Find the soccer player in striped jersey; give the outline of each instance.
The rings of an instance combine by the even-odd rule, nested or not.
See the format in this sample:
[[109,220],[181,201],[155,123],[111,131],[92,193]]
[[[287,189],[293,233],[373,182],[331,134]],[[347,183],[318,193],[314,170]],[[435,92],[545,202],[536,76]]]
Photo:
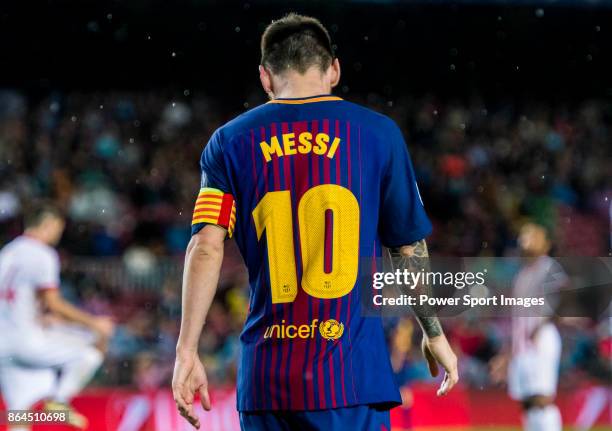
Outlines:
[[[390,430],[389,409],[402,401],[394,380],[380,317],[364,317],[357,279],[370,269],[361,264],[362,259],[379,257],[385,245],[409,268],[417,270],[428,251],[424,239],[432,229],[420,199],[410,158],[399,128],[389,118],[330,94],[340,80],[340,68],[327,31],[317,19],[291,14],[269,25],[261,39],[260,81],[271,102],[246,112],[217,130],[206,145],[201,158],[202,181],[193,216],[192,239],[187,249],[183,282],[183,313],[172,388],[179,410],[196,428],[201,424],[194,411],[194,394],[199,392],[203,409],[211,409],[204,367],[197,355],[198,340],[215,292],[223,255],[223,240],[234,237],[249,270],[250,308],[241,338],[242,351],[237,384],[237,403],[243,430]],[[439,363],[446,372],[439,394],[445,394],[458,381],[456,359],[437,320],[428,310],[414,309],[424,332],[423,349],[433,375],[437,373]]]

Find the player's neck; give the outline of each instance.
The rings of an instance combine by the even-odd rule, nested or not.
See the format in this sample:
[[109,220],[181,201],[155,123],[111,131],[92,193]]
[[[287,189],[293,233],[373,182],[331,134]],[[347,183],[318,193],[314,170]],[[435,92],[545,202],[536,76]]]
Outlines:
[[331,94],[331,86],[327,80],[323,79],[320,71],[316,70],[310,70],[302,75],[296,72],[288,72],[282,77],[274,82],[274,98],[304,98],[327,94]]
[[317,96],[330,94],[332,90],[323,88],[321,89],[308,89],[298,90],[284,91],[280,93],[276,93],[274,98],[285,99],[292,99],[307,98]]
[[28,229],[24,231],[23,236],[36,241],[44,244],[49,245],[47,240],[45,236],[35,229]]

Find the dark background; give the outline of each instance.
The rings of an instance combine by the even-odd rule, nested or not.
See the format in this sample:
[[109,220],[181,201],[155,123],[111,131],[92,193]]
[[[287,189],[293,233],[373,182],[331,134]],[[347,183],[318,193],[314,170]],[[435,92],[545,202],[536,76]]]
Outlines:
[[69,90],[142,89],[199,89],[241,104],[257,82],[258,44],[261,31],[271,20],[291,11],[318,16],[330,30],[344,69],[341,94],[376,92],[391,98],[398,93],[410,92],[417,95],[433,91],[440,97],[453,96],[470,97],[475,91],[491,101],[501,97],[573,100],[585,97],[610,97],[612,93],[612,9],[605,4],[586,2],[553,6],[546,2],[526,4],[446,2],[368,2],[324,1],[296,2],[148,1],[115,2],[48,1],[44,2],[14,2],[0,6],[0,31],[2,66],[0,85],[18,87],[32,95],[52,89]]
[[[106,386],[165,387],[169,386],[178,332],[182,259],[190,234],[191,213],[200,182],[199,156],[214,130],[232,118],[266,100],[258,80],[259,38],[266,24],[290,11],[315,15],[329,28],[344,70],[338,95],[390,116],[404,131],[425,205],[435,229],[427,243],[433,256],[517,257],[517,233],[528,220],[547,226],[554,240],[554,256],[610,256],[610,203],[612,199],[612,9],[605,2],[531,2],[508,0],[491,2],[359,2],[353,1],[257,2],[82,1],[0,2],[0,241],[2,245],[21,233],[21,219],[31,201],[42,198],[56,201],[68,214],[68,225],[59,249],[62,259],[62,291],[68,298],[93,313],[113,315],[120,324],[97,382]],[[205,356],[211,383],[234,385],[239,335],[249,302],[248,285],[236,247],[228,240],[219,292],[208,316],[207,336],[201,339],[200,352]],[[447,322],[447,333],[459,356],[463,384],[472,391],[487,391],[495,386],[489,377],[489,361],[508,340],[509,328],[497,320],[467,316]],[[564,331],[563,387],[570,392],[590,378],[609,384],[612,337],[608,319],[594,320]],[[395,372],[403,386],[430,379],[420,353],[418,331],[408,319],[389,329],[390,349],[401,355]]]

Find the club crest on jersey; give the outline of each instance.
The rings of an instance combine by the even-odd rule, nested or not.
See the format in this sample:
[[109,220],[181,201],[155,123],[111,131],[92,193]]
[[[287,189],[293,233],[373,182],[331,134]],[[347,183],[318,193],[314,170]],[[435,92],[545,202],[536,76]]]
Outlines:
[[328,340],[337,340],[343,335],[344,327],[343,323],[339,322],[334,319],[329,319],[320,323],[319,328],[320,335],[324,338]]

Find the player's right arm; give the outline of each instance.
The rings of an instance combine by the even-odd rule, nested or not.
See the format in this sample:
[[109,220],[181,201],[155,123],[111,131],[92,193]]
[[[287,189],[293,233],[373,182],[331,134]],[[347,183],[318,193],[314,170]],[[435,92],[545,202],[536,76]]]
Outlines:
[[40,295],[41,301],[46,310],[57,316],[61,317],[65,320],[79,324],[88,328],[100,336],[106,338],[110,337],[114,330],[114,323],[111,318],[103,316],[96,316],[81,310],[64,299],[57,288],[48,288],[40,291]]
[[[439,320],[433,309],[427,306],[415,306],[411,307],[424,334],[421,346],[422,351],[427,361],[431,375],[435,377],[439,374],[438,363],[445,371],[445,376],[437,395],[446,395],[458,381],[457,359],[446,338]],[[423,239],[405,246],[390,249],[394,261],[402,272],[405,268],[410,272],[420,273],[429,269],[428,260],[429,256],[426,241]],[[426,284],[418,284],[412,293],[417,297],[421,295],[432,296],[431,287]]]
[[56,253],[44,253],[37,261],[37,267],[35,283],[37,285],[39,298],[45,310],[67,321],[82,325],[90,329],[103,339],[109,338],[112,334],[114,330],[114,323],[110,318],[103,316],[96,316],[81,310],[63,298],[58,287],[60,284],[60,269],[59,260]]
[[[428,270],[428,252],[425,237],[431,232],[432,226],[425,212],[418,189],[411,161],[401,131],[393,122],[389,121],[384,135],[390,149],[384,176],[381,186],[381,205],[379,221],[379,234],[383,244],[389,248],[396,264],[400,266],[400,270],[419,272]],[[432,375],[437,377],[439,364],[446,373],[437,395],[444,395],[458,382],[457,359],[444,334],[438,318],[431,308],[414,306],[413,311],[423,331],[422,349]],[[423,284],[414,287],[417,295],[423,294],[430,295],[430,286]]]

